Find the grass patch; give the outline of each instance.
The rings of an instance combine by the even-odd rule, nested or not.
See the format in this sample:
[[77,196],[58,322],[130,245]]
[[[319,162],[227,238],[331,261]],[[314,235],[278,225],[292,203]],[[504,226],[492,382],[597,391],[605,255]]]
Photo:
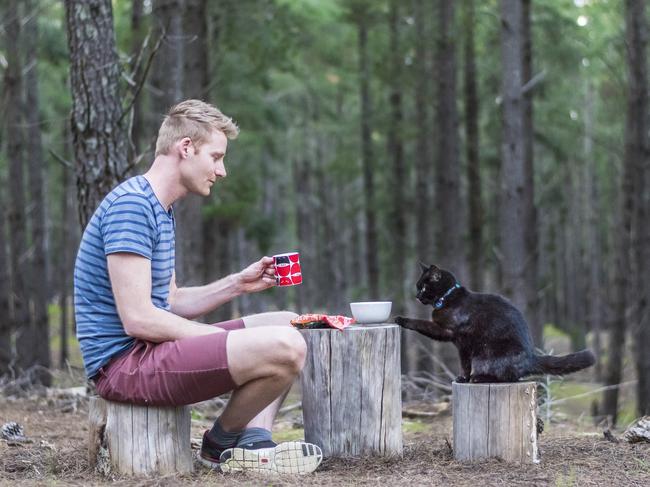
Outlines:
[[273,439],[276,443],[288,441],[294,441],[304,439],[304,428],[289,428],[287,429],[277,430],[273,432]]
[[402,420],[402,429],[403,433],[410,434],[427,432],[430,428],[430,424],[426,423],[422,421],[408,420]]

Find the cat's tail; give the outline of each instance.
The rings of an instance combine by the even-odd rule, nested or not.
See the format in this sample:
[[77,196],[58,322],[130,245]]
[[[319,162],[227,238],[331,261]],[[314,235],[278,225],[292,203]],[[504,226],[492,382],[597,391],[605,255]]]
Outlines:
[[534,356],[534,363],[530,373],[533,374],[544,374],[561,375],[578,371],[593,365],[595,362],[595,355],[589,350],[584,350],[577,352],[562,356],[540,355]]

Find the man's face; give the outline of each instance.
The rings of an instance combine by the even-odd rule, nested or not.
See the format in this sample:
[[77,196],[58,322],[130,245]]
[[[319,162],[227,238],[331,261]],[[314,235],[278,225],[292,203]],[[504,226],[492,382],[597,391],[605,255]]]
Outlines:
[[209,139],[197,150],[193,143],[190,142],[187,148],[187,157],[181,161],[181,181],[188,191],[192,193],[204,196],[209,196],[210,189],[217,179],[225,177],[227,175],[224,164],[224,159],[227,147],[227,137],[220,131],[213,131]]

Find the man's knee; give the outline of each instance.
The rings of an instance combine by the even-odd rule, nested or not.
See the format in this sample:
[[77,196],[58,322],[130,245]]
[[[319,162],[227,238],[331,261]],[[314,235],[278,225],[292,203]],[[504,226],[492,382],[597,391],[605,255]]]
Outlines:
[[307,348],[306,343],[300,332],[292,328],[279,328],[274,336],[274,341],[273,346],[276,352],[276,359],[280,365],[286,366],[292,373],[299,373],[304,364]]

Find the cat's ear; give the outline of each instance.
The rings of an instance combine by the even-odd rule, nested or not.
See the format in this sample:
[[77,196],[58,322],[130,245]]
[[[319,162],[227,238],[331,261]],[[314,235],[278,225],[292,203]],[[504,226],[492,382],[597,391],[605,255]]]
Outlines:
[[421,262],[419,262],[419,266],[420,266],[422,272],[425,272],[429,270],[429,266],[426,265]]

